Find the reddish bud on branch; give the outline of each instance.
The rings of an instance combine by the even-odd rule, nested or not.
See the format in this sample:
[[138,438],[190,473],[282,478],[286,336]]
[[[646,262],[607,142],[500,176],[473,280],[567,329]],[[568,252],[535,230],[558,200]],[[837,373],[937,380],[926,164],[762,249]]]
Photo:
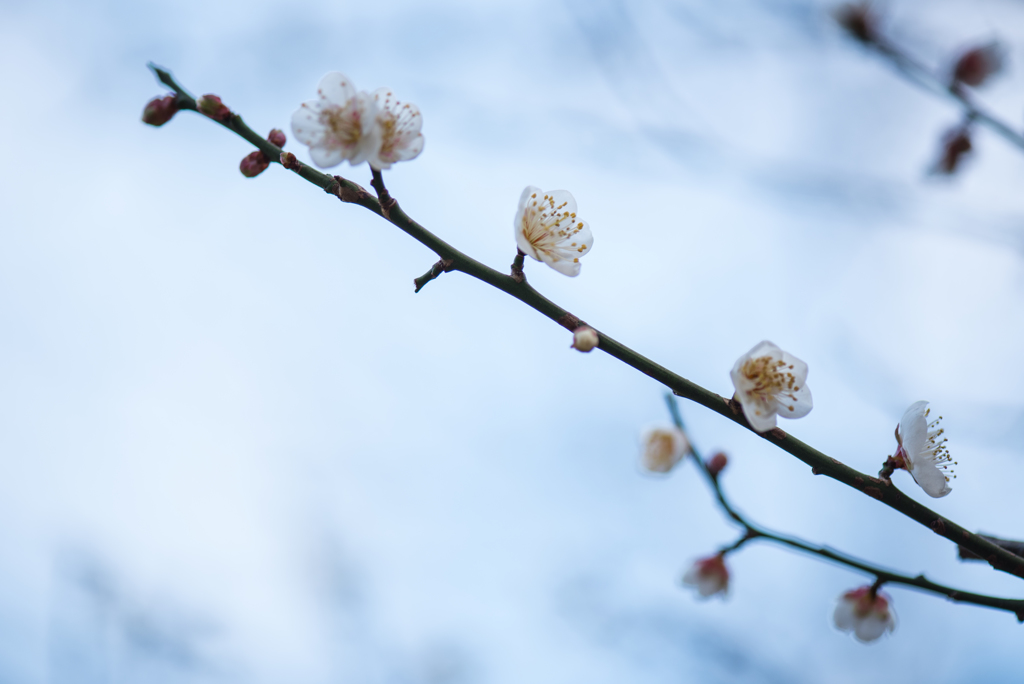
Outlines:
[[963,53],[957,60],[953,69],[953,80],[974,87],[981,86],[990,77],[1000,72],[1004,64],[1005,48],[999,43],[994,41],[988,44],[970,49]]
[[210,94],[200,97],[197,101],[197,111],[212,119],[223,123],[228,121],[232,114],[231,110],[227,106],[223,104],[220,97]]
[[280,156],[280,163],[284,168],[292,170],[297,170],[300,168],[300,164],[294,154],[289,152],[282,152]]
[[254,151],[245,157],[240,164],[240,171],[245,176],[251,178],[259,175],[269,167],[270,161],[268,157],[261,151]]
[[165,124],[176,114],[179,109],[175,95],[166,95],[168,96],[155,98],[148,102],[144,109],[142,116],[142,121],[147,124],[159,127]]
[[872,11],[870,2],[865,1],[857,3],[848,3],[833,9],[833,16],[837,23],[853,37],[859,41],[866,44],[876,41],[878,18]]
[[727,455],[723,452],[717,452],[706,464],[707,469],[711,476],[716,478],[723,469],[727,466],[728,462]]
[[942,141],[941,155],[932,172],[940,175],[951,175],[957,172],[965,156],[971,152],[972,146],[969,127],[964,124],[951,129],[944,134]]
[[270,143],[282,148],[285,144],[287,139],[283,131],[279,129],[272,129],[268,136],[267,139]]

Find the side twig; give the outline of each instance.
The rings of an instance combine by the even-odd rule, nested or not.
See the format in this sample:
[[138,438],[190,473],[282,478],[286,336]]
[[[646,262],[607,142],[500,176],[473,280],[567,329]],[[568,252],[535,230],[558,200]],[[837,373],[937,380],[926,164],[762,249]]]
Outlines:
[[[984,606],[1013,613],[1020,622],[1024,622],[1024,599],[1002,598],[962,591],[927,580],[923,574],[913,577],[890,571],[838,551],[821,546],[813,545],[798,538],[769,530],[751,521],[734,507],[725,494],[717,477],[708,467],[707,463],[693,446],[690,439],[690,451],[697,466],[704,476],[718,503],[727,516],[743,529],[743,535],[733,544],[722,549],[721,552],[731,552],[751,540],[766,540],[801,551],[874,576],[879,587],[882,583],[898,584],[945,596],[952,601]],[[665,398],[674,423],[681,431],[685,428],[677,402],[669,393]]]

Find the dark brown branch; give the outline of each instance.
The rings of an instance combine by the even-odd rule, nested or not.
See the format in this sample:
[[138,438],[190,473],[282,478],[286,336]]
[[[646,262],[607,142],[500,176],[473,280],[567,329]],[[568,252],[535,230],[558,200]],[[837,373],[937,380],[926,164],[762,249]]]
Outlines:
[[[704,406],[746,428],[807,464],[814,474],[822,474],[866,494],[983,558],[995,569],[1024,578],[1024,559],[956,524],[903,494],[891,483],[866,475],[828,456],[777,428],[767,433],[757,433],[749,426],[738,407],[729,400],[678,375],[615,340],[595,327],[600,337],[599,349],[657,381],[677,395]],[[396,204],[389,213],[388,221],[435,253],[440,259],[451,260],[450,270],[463,272],[515,298],[559,324],[571,314],[546,298],[526,282],[501,273],[465,255],[413,220]],[[360,186],[340,176],[328,176],[304,165],[295,173],[348,203],[356,204],[382,217],[384,213],[377,199]],[[279,161],[280,150],[246,126],[237,114],[222,124],[266,153],[272,161]],[[150,65],[161,81],[180,94],[188,95],[166,71]]]
[[[1016,555],[1024,557],[1024,542],[1020,541],[1003,539],[996,537],[979,533],[979,536]],[[961,546],[958,549],[959,556],[962,560],[969,561],[983,561],[983,558]]]
[[[691,438],[691,453],[698,468],[703,474],[719,505],[729,518],[743,528],[744,534],[737,542],[720,550],[726,553],[731,552],[751,540],[762,539],[793,548],[875,576],[875,589],[885,583],[899,584],[946,596],[954,601],[984,606],[1012,612],[1020,622],[1024,622],[1024,599],[1003,598],[965,592],[929,581],[922,574],[914,577],[893,572],[829,548],[813,545],[798,538],[771,531],[751,521],[737,510],[727,498],[717,476],[711,472],[707,463],[693,447]],[[677,404],[672,394],[665,397],[674,423],[681,430],[686,430]]]

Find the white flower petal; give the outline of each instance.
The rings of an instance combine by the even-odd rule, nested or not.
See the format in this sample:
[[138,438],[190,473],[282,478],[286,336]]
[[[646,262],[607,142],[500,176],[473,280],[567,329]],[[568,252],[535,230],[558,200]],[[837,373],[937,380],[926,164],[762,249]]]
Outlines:
[[800,418],[805,416],[814,408],[810,391],[804,383],[803,385],[798,385],[799,390],[795,390],[790,394],[785,394],[777,396],[777,401],[783,409],[778,412],[779,417],[793,419]]
[[874,613],[872,613],[858,621],[854,628],[854,636],[861,642],[870,642],[876,640],[892,628],[888,620]]
[[774,408],[763,402],[757,401],[750,401],[744,402],[740,401],[746,418],[751,427],[757,432],[765,432],[777,427],[777,415]]
[[697,579],[696,586],[697,590],[702,597],[709,597],[720,592],[725,593],[726,589],[722,584],[719,577],[711,575],[702,575]]
[[837,603],[833,615],[833,621],[835,626],[840,630],[846,632],[852,631],[856,627],[855,602],[843,597]]
[[335,105],[344,106],[356,93],[356,89],[348,78],[343,74],[339,72],[330,72],[323,77],[318,85],[318,93],[320,97]]
[[951,491],[945,473],[933,463],[930,462],[916,463],[909,471],[915,481],[928,495],[934,498],[940,498],[948,495]]
[[310,147],[309,153],[314,163],[321,168],[330,168],[338,165],[346,158],[343,148]]
[[292,115],[291,126],[293,136],[301,143],[308,146],[319,145],[323,139],[326,129],[319,119],[321,101],[312,100],[303,103]]
[[556,260],[542,259],[545,263],[555,270],[569,277],[576,277],[580,273],[581,267],[578,261],[573,261],[562,259]]
[[899,430],[902,441],[902,445],[911,458],[920,453],[923,449],[927,440],[927,422],[925,414],[928,405],[928,401],[918,401],[911,405],[905,413],[899,424]]

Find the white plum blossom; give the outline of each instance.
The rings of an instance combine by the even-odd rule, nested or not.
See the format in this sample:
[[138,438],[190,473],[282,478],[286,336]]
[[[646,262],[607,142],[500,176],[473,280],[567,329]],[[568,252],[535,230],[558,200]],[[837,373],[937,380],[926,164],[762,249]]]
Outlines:
[[710,557],[699,559],[687,570],[682,579],[684,584],[694,587],[701,597],[706,598],[718,594],[725,596],[728,590],[729,578],[729,572],[724,563],[724,557],[722,553]]
[[917,401],[907,409],[896,430],[896,436],[899,446],[894,457],[898,464],[902,458],[902,464],[910,473],[919,486],[930,496],[934,498],[943,497],[950,493],[949,479],[951,474],[950,465],[955,464],[945,446],[944,429],[938,427],[941,420],[941,416],[933,421],[927,421],[930,413],[927,401]]
[[393,163],[413,159],[421,153],[424,145],[424,138],[421,132],[422,124],[422,116],[416,105],[402,102],[396,99],[390,89],[380,88],[373,95],[377,111],[376,122],[380,132],[380,145],[369,157],[369,164],[376,170],[389,169]]
[[691,447],[686,435],[682,430],[674,426],[648,427],[641,435],[641,465],[645,470],[656,473],[667,473],[689,452]]
[[381,146],[381,129],[378,123],[378,109],[374,97],[364,92],[357,91],[347,77],[339,72],[330,72],[323,77],[318,86],[318,99],[304,102],[293,114],[291,125],[295,138],[310,148],[310,155],[316,165],[322,168],[330,168],[347,159],[352,165],[357,165],[378,154]]
[[850,632],[859,642],[866,643],[877,640],[885,634],[894,630],[896,622],[895,614],[891,606],[891,597],[880,591],[872,591],[872,587],[865,586],[846,592],[838,599],[833,615],[833,622],[838,629],[844,632]]
[[786,418],[799,418],[808,414],[813,407],[811,394],[806,384],[808,369],[807,364],[768,341],[763,341],[738,359],[731,372],[731,378],[735,388],[735,398],[741,405],[748,423],[756,432],[765,432],[776,427],[776,415]]
[[593,240],[591,232],[587,223],[577,218],[577,207],[573,196],[566,190],[543,191],[533,186],[528,186],[522,193],[514,223],[516,243],[522,252],[568,276],[577,276],[580,271],[579,258],[591,250]]

